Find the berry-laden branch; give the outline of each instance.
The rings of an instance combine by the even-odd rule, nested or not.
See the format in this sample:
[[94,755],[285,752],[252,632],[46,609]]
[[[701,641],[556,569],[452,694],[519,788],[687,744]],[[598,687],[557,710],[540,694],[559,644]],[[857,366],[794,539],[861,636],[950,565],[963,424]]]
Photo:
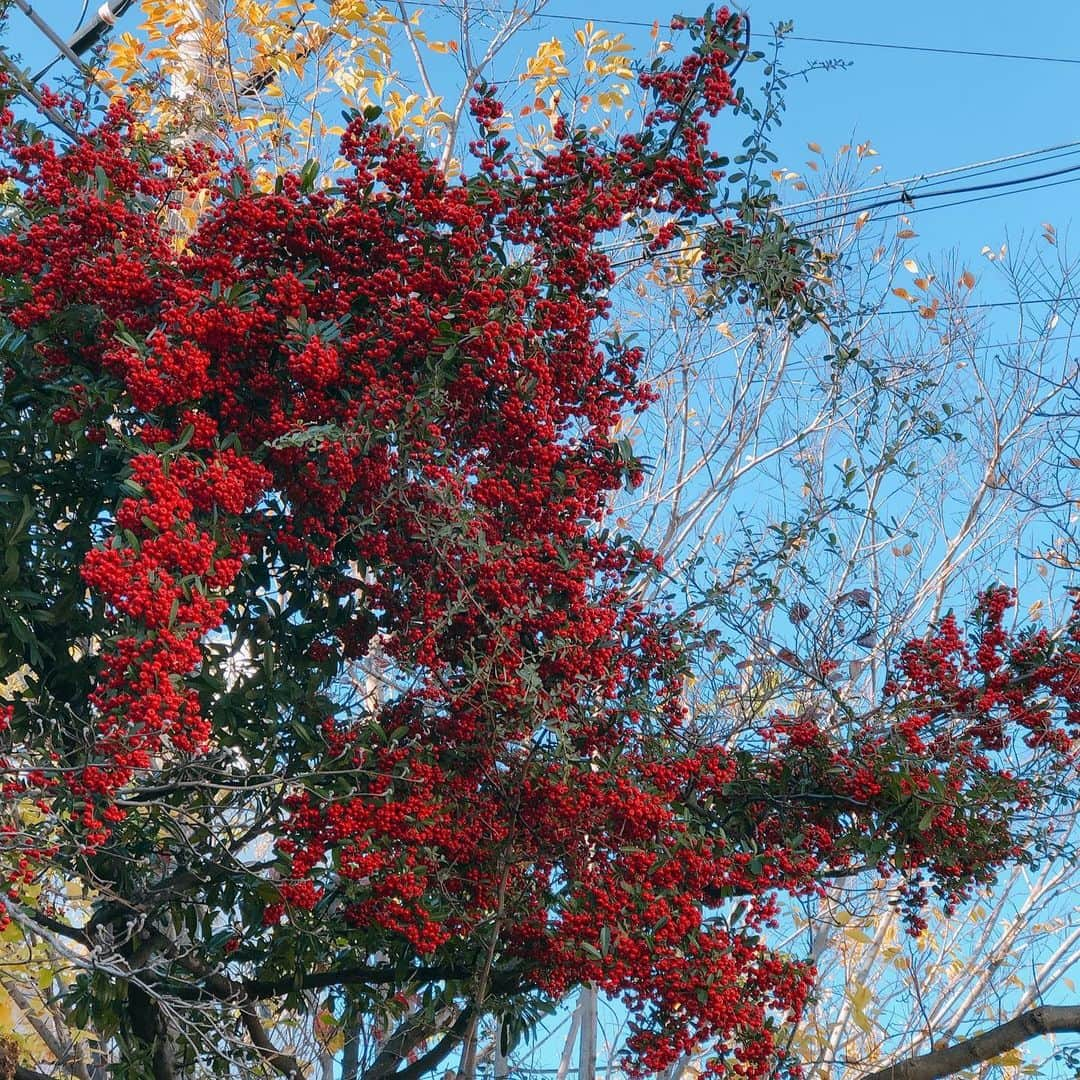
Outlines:
[[[617,424],[654,397],[637,376],[643,353],[606,326],[615,274],[600,238],[635,229],[647,257],[714,210],[721,170],[708,123],[729,104],[739,20],[722,11],[688,24],[690,54],[640,76],[655,105],[642,131],[610,140],[560,123],[548,156],[519,160],[499,131],[503,110],[492,87],[477,88],[472,171],[455,180],[371,115],[352,117],[341,143],[346,168],[325,191],[308,168],[261,194],[245,171],[197,146],[177,150],[114,105],[101,125],[63,149],[30,138],[8,110],[0,118],[10,209],[0,239],[0,445],[4,599],[0,677],[20,682],[2,713],[5,818],[0,855],[10,890],[50,926],[88,926],[92,948],[70,948],[72,1016],[124,1055],[125,1076],[157,1060],[178,1075],[245,1069],[254,1058],[293,1068],[248,1001],[271,999],[284,1017],[326,990],[330,1008],[407,1021],[423,1063],[443,1059],[489,1014],[515,1039],[575,987],[590,983],[624,1000],[632,1018],[628,1067],[649,1073],[707,1045],[713,1074],[759,1078],[800,1068],[784,1051],[812,986],[812,967],[769,943],[785,897],[819,895],[824,880],[868,866],[897,878],[912,931],[931,887],[950,905],[1029,850],[1019,817],[1040,793],[1014,766],[1026,754],[1044,772],[1062,764],[1077,722],[1077,622],[1059,636],[1005,632],[1009,593],[988,591],[968,632],[950,617],[905,651],[883,706],[835,731],[801,715],[773,715],[734,746],[695,739],[683,699],[700,625],[641,598],[655,555],[607,529],[609,500],[643,471]],[[766,237],[726,229],[722,257],[706,265],[773,316],[814,303],[793,266],[803,249],[782,235],[784,274],[767,274]],[[179,198],[205,208],[183,244],[169,232],[167,207]],[[62,917],[78,901],[88,917]]]

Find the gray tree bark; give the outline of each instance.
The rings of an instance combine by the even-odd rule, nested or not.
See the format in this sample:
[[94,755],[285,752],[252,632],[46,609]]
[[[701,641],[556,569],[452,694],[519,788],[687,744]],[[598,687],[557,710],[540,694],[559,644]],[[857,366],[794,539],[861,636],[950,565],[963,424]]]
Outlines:
[[1022,1014],[1010,1021],[951,1046],[904,1060],[864,1076],[863,1080],[938,1080],[992,1059],[1035,1037],[1055,1033],[1080,1033],[1080,1006],[1042,1006]]

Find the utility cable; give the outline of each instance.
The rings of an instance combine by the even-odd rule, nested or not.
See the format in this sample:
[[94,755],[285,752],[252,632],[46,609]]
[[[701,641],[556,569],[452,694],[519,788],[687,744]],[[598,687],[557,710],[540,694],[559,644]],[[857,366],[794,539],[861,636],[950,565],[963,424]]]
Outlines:
[[[825,44],[960,56],[987,59],[999,59],[1075,65],[1080,65],[1080,57],[1070,57],[985,50],[977,50],[917,45],[902,43],[784,34],[782,40],[818,44]],[[588,19],[604,25],[621,26],[650,29],[657,25],[656,21],[649,21],[579,15],[551,12],[541,9],[533,17],[537,19],[547,19],[580,24]],[[446,5],[432,0],[402,0],[406,4],[415,7],[439,10],[447,14],[453,14]],[[517,16],[523,14],[520,9],[500,7],[484,7],[487,13],[509,16]],[[773,35],[754,33],[755,37],[769,38]]]
[[797,202],[784,204],[784,210],[789,211],[820,204],[840,198],[849,198],[897,188],[910,191],[917,185],[933,179],[970,172],[983,175],[1019,167],[1030,159],[1051,160],[1080,152],[1080,139],[1069,142],[924,173],[897,180],[832,194],[825,194]]
[[[902,194],[892,198],[861,206],[855,206],[839,212],[821,217],[796,218],[792,223],[806,229],[891,206],[900,205],[904,215],[908,216],[932,210],[961,205],[1080,181],[1080,164],[1061,169],[1010,180],[974,185],[967,185],[931,192],[916,194],[919,199],[944,197],[948,195],[987,191],[992,193],[935,205],[910,205],[910,197],[906,200]],[[625,240],[602,246],[600,252],[609,253],[636,247],[642,242],[638,240]],[[701,250],[701,244],[693,243],[663,250],[659,255],[677,255]],[[786,220],[785,207],[779,206],[775,208],[778,215]],[[638,260],[624,261],[612,265],[619,267]],[[1048,179],[1047,184],[1034,182]],[[1052,179],[1066,175],[1067,179]]]
[[79,71],[87,71],[86,67],[75,52],[70,47],[63,37],[58,34],[47,21],[38,14],[27,0],[14,0],[15,4],[40,32],[58,49],[62,56],[66,57]]
[[956,200],[946,203],[910,208],[904,213],[920,213],[975,203],[1012,194],[1023,193],[1080,182],[1080,176],[1072,176],[1064,179],[1054,180],[1013,191],[999,191],[991,194]]
[[[1080,172],[1080,163],[1057,169],[1026,176],[977,184],[955,186],[938,190],[918,191],[903,191],[894,196],[855,206],[827,215],[807,219],[805,223],[825,224],[831,221],[899,204],[908,206],[909,212],[920,209],[913,205],[914,200],[939,198],[952,195],[1002,189],[1020,188],[1038,181]],[[777,207],[782,212],[788,208]]]
[[[63,52],[58,51],[53,59],[44,67],[32,76],[32,80],[36,83],[40,81],[64,56]],[[75,30],[72,34],[77,34],[79,30],[82,26],[88,12],[90,0],[83,0],[82,10],[76,23]]]

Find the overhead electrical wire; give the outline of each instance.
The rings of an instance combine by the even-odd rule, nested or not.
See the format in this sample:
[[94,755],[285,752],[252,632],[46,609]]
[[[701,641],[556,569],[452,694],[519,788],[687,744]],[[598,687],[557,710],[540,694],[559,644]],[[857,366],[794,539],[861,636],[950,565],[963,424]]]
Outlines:
[[1036,184],[1013,191],[999,191],[991,194],[962,199],[926,206],[911,208],[904,213],[919,213],[965,205],[1013,194],[1023,193],[1080,182],[1080,174],[1063,179]]
[[[1069,57],[987,50],[964,49],[903,43],[785,34],[782,40],[816,44],[825,44],[979,58],[1080,65],[1080,57]],[[657,25],[657,21],[635,20],[602,16],[551,12],[541,8],[530,17],[538,20],[547,19],[582,24],[586,19],[607,25],[651,29]],[[455,14],[446,5],[435,0],[402,0],[407,6],[439,10],[450,15]],[[527,14],[517,8],[485,7],[484,12],[512,17]],[[772,38],[769,34],[755,32],[752,36],[760,38]]]
[[870,48],[977,58],[1080,65],[1080,58],[1037,54],[1012,53],[999,51],[960,49],[936,46],[914,45],[901,43],[829,38],[793,34],[785,36],[785,40],[822,44],[841,45],[852,47]]
[[[789,220],[786,207],[780,204],[774,208],[777,216],[805,229],[828,224],[893,206],[901,207],[898,213],[906,217],[931,210],[963,205],[1080,181],[1080,163],[1059,169],[1003,181],[956,186],[939,190],[909,194],[904,192],[890,198],[852,206],[832,214],[798,216]],[[916,206],[912,201],[988,191],[991,193],[943,203]],[[604,254],[638,247],[640,240],[624,240],[601,247]],[[675,255],[701,250],[700,244],[693,243],[663,250],[659,255]],[[615,266],[627,265],[624,261]],[[833,201],[843,196],[833,196]]]
[[[1080,65],[1080,58],[1031,53],[1017,53],[995,50],[981,50],[858,39],[837,38],[785,33],[782,40],[811,44],[823,44],[950,56],[1075,65]],[[67,41],[62,43],[58,56],[34,76],[35,81],[41,77],[63,56],[80,55],[96,43],[135,0],[110,0],[102,5],[93,23],[81,29],[90,0],[85,0],[76,30]],[[530,20],[546,19],[580,24],[587,16],[548,11],[542,7],[530,14],[517,8],[489,7],[486,12],[512,17],[528,14]],[[658,25],[658,21],[637,20],[599,16],[590,17],[607,25],[651,29]],[[401,0],[414,8],[437,10],[452,15],[447,6],[434,0]],[[759,32],[750,32],[749,37],[768,38],[773,36]],[[28,14],[29,5],[14,1]]]
[[[33,75],[32,78],[35,83],[41,80],[64,56],[64,52],[58,51],[54,57],[48,64]],[[88,12],[90,0],[83,0],[82,8],[74,30],[72,34],[77,34],[79,30],[82,26]]]
[[[955,186],[942,189],[903,191],[893,196],[862,204],[832,213],[807,219],[805,223],[822,224],[898,204],[908,206],[908,213],[920,209],[912,204],[917,200],[939,198],[951,195],[1015,188],[1023,188],[1036,182],[1064,175],[1080,172],[1080,164],[1074,164],[1057,169],[1035,174],[984,183]],[[782,212],[787,208],[778,207]]]
[[[797,34],[784,34],[783,40],[808,44],[822,44],[960,57],[1074,65],[1080,65],[1080,57],[1059,56],[1037,53],[1019,53],[1000,50],[983,50],[861,39],[836,38]],[[104,5],[109,15],[86,29],[83,34],[94,39],[87,42],[73,39],[68,44],[81,46],[72,50],[78,53],[85,50],[115,18],[131,5],[132,0],[122,3],[114,1]],[[597,15],[590,18],[607,25],[651,29],[656,25],[656,21],[637,20],[601,16]],[[548,11],[542,8],[532,14],[530,18],[581,23],[589,16]],[[412,7],[438,10],[451,15],[446,5],[433,0],[402,0]],[[515,7],[487,7],[486,12],[512,17],[527,14]],[[772,35],[756,32],[752,36],[766,39]]]
[[[1080,295],[1064,295],[1058,296],[1029,298],[1021,300],[993,301],[965,304],[963,311],[1022,307],[1026,305],[1049,305],[1054,306],[1062,304],[1080,302]],[[883,315],[905,315],[913,313],[913,309],[895,309],[893,310],[886,310],[876,313]]]
[[850,197],[898,188],[909,192],[918,184],[941,177],[972,172],[983,175],[1020,167],[1033,158],[1043,161],[1066,157],[1080,152],[1080,139],[1069,142],[965,164],[911,176],[901,179],[832,194],[824,194],[797,202],[783,204],[785,210],[789,211]]

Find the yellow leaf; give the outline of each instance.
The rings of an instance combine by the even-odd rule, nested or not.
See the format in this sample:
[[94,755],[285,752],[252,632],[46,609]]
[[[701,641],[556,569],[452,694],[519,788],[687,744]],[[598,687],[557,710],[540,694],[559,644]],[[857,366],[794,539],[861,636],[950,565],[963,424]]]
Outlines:
[[852,1007],[852,1016],[855,1023],[866,1035],[872,1031],[872,1025],[866,1012],[866,1008],[870,1004],[871,992],[869,988],[862,984],[858,984],[848,995],[848,999]]
[[918,272],[918,265],[914,259],[909,258],[904,260],[903,265],[910,273],[914,274]]
[[17,1014],[14,1004],[5,992],[0,999],[0,1032],[6,1035],[13,1033],[15,1025]]
[[808,148],[813,152],[820,155],[822,152],[820,145],[813,141],[807,143]]

